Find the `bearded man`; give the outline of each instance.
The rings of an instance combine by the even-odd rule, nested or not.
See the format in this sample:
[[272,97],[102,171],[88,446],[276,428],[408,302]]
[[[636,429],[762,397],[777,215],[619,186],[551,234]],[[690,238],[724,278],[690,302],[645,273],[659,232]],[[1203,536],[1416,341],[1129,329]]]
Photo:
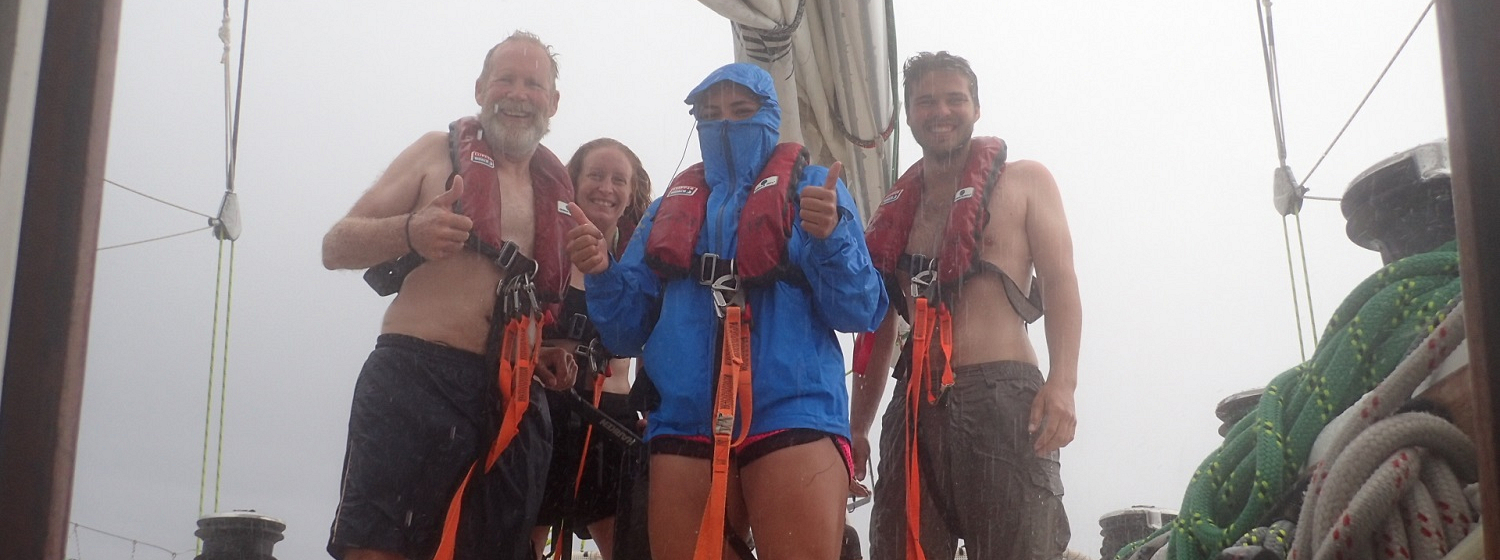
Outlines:
[[429,132],[403,151],[323,239],[323,262],[328,269],[372,269],[364,276],[381,295],[399,292],[387,309],[377,343],[355,385],[340,501],[327,549],[335,559],[396,560],[407,558],[530,558],[529,532],[537,515],[551,451],[551,424],[541,386],[562,390],[572,386],[575,366],[567,351],[541,346],[540,321],[567,285],[569,263],[561,242],[573,222],[566,209],[573,192],[565,167],[540,142],[558,105],[557,66],[550,48],[534,35],[519,31],[489,50],[474,90],[480,114],[455,121],[448,132]]

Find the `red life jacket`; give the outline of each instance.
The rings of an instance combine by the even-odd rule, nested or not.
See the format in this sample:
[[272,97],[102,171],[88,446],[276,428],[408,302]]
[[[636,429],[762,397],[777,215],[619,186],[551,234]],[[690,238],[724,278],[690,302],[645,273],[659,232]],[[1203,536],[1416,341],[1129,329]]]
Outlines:
[[[935,261],[936,282],[950,296],[957,296],[957,286],[971,275],[990,271],[1000,276],[1011,305],[1028,324],[1042,315],[1039,285],[1033,280],[1031,295],[1021,293],[1019,286],[995,265],[980,258],[983,231],[991,219],[988,201],[1005,168],[1007,148],[1003,140],[993,137],[975,137],[970,140],[969,152],[942,238],[944,243]],[[918,161],[899,178],[876,211],[866,232],[866,241],[873,263],[892,288],[892,299],[905,299],[898,267],[908,268],[906,275],[921,273],[905,250],[925,186],[922,179],[923,161]]]
[[[536,262],[537,268],[533,281],[538,299],[543,303],[559,303],[566,289],[571,263],[566,253],[565,236],[575,223],[568,212],[566,204],[573,201],[573,188],[565,166],[549,149],[539,145],[530,159],[530,171],[533,187],[534,231],[530,258]],[[477,242],[477,251],[492,258],[498,257],[505,242],[501,235],[501,212],[494,157],[483,137],[482,127],[477,118],[471,116],[459,119],[450,125],[449,144],[455,173],[463,177],[466,187],[459,203],[461,213],[473,220],[471,242]]]
[[[735,270],[741,282],[748,286],[764,285],[781,278],[790,267],[787,261],[787,246],[797,219],[797,187],[807,160],[806,150],[797,143],[782,143],[777,146],[752,187],[739,217]],[[699,163],[680,173],[669,186],[658,207],[647,243],[645,262],[662,278],[681,278],[694,270],[697,244],[706,215],[709,192],[703,165]]]

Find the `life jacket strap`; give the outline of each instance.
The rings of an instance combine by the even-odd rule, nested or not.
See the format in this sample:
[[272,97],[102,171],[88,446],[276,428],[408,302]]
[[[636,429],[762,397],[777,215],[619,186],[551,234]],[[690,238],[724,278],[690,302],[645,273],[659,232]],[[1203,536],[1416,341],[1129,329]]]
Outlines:
[[[919,439],[920,401],[924,399],[930,404],[941,404],[945,401],[955,381],[952,365],[953,331],[951,312],[945,303],[931,302],[925,297],[918,297],[914,303],[911,347],[910,374],[907,379],[905,440],[906,448],[906,482],[907,560],[926,560],[920,545],[921,521],[921,468]],[[937,347],[942,354],[943,367],[934,392],[931,351],[934,333],[938,338]]]
[[975,273],[988,273],[996,275],[1000,278],[1008,301],[1019,317],[1027,324],[1033,323],[1043,315],[1045,311],[1042,285],[1034,275],[1031,279],[1031,288],[1028,294],[1023,292],[1016,281],[993,263],[980,259],[977,263]]
[[926,560],[921,545],[921,483],[918,430],[919,424],[919,403],[923,396],[925,386],[930,384],[930,363],[929,354],[935,317],[926,297],[918,297],[914,303],[912,330],[911,372],[907,379],[905,420],[906,474],[906,560]]
[[[726,512],[731,449],[741,444],[750,429],[753,406],[751,395],[751,364],[750,327],[747,309],[741,305],[731,304],[724,307],[719,369],[717,373],[712,430],[713,447],[710,490],[699,530],[694,560],[721,560],[725,538]],[[734,437],[737,408],[743,411],[742,432],[738,441]]]
[[[573,493],[573,499],[576,504],[585,468],[589,455],[591,441],[594,427],[592,423],[585,429],[585,436],[576,475]],[[593,388],[592,408],[598,409],[604,392],[605,375],[596,375]]]
[[453,560],[456,546],[456,538],[463,496],[468,483],[477,472],[488,473],[504,451],[519,433],[520,423],[529,405],[530,387],[542,340],[540,318],[535,314],[512,316],[505,325],[500,346],[497,377],[504,411],[499,431],[486,456],[472,465],[450,501],[438,547],[434,560]]

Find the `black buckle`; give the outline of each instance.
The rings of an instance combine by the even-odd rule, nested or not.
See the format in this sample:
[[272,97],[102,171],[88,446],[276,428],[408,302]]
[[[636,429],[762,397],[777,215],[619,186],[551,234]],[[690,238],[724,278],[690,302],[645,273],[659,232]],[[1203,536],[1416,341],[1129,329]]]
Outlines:
[[507,240],[500,247],[494,261],[497,266],[506,272],[508,276],[523,276],[529,279],[535,276],[538,269],[538,263],[521,253],[518,246],[515,242]]
[[697,258],[697,266],[694,267],[699,284],[719,289],[733,290],[738,289],[738,280],[735,260],[725,259],[714,253],[705,253]]
[[580,341],[585,340],[587,334],[589,334],[590,320],[586,315],[579,313],[573,313],[566,323],[565,338]]

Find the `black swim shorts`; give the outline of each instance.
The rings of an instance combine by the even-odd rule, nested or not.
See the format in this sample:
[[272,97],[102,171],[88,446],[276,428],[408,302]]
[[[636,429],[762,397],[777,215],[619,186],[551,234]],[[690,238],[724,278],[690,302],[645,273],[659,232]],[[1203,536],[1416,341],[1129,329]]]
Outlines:
[[[448,505],[468,469],[487,453],[498,429],[500,400],[496,382],[496,369],[481,356],[404,335],[383,334],[364,365],[354,390],[340,500],[327,549],[338,560],[351,548],[396,552],[408,558],[429,558],[436,551]],[[531,384],[531,404],[521,422],[519,433],[488,473],[477,472],[464,495],[456,549],[458,559],[530,560],[532,553],[529,537],[539,505],[551,448],[551,421],[541,385]]]
[[[554,428],[552,464],[547,477],[546,490],[537,522],[538,526],[552,526],[568,515],[573,531],[581,538],[586,538],[586,525],[614,516],[618,508],[622,461],[627,449],[601,429],[594,430],[582,479],[578,479],[578,466],[588,423],[571,409],[576,405],[560,395],[549,392],[548,396]],[[627,395],[606,392],[601,395],[600,410],[628,428],[634,429],[639,417],[629,404]],[[592,393],[580,395],[591,403]],[[579,483],[575,498],[575,482]]]

